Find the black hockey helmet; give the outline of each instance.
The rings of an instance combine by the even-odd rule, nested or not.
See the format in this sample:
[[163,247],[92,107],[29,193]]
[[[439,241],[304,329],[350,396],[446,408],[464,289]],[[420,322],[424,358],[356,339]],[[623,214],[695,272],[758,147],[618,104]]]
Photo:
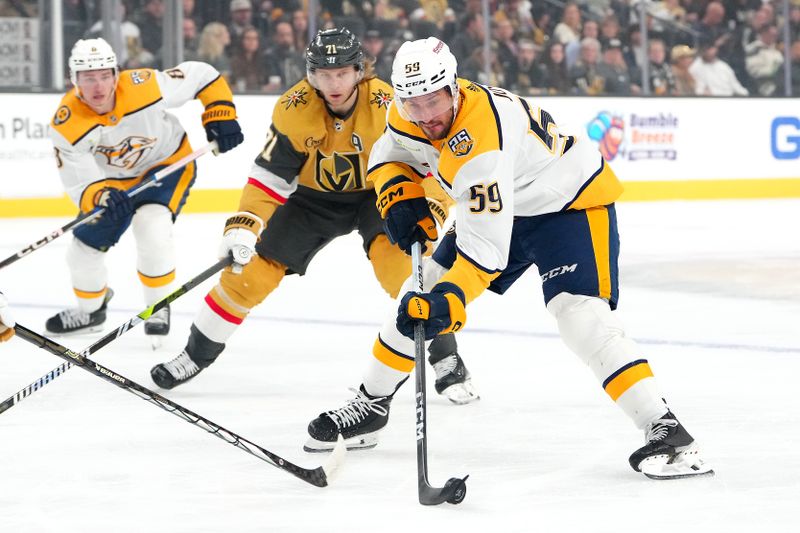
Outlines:
[[359,71],[363,72],[365,65],[365,55],[361,43],[357,37],[343,26],[340,30],[336,28],[325,30],[320,30],[308,46],[306,50],[306,61],[307,71],[310,73],[317,69],[336,68],[351,65],[356,66]]

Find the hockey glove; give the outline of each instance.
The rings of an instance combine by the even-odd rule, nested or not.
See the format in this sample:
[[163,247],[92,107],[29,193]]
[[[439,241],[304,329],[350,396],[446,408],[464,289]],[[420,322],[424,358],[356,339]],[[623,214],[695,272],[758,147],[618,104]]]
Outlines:
[[105,206],[104,216],[115,222],[119,222],[130,216],[133,212],[133,203],[126,191],[119,189],[110,187],[106,187],[99,191],[95,198],[95,206]]
[[15,322],[11,315],[8,305],[7,300],[4,295],[0,292],[0,343],[8,340],[13,336],[15,332],[14,328]]
[[233,104],[223,103],[210,106],[206,110],[202,115],[202,123],[206,131],[207,141],[216,141],[218,146],[218,151],[221,153],[227,152],[242,143],[244,139],[240,126],[236,118],[236,112]]
[[257,216],[247,212],[239,212],[230,217],[226,222],[223,238],[220,247],[219,254],[220,258],[224,258],[229,254],[231,254],[235,263],[241,266],[243,266],[250,262],[255,251],[255,245],[264,225],[262,220]]
[[459,287],[451,283],[441,283],[436,285],[430,293],[409,292],[402,298],[397,317],[396,324],[398,331],[405,336],[414,339],[414,322],[423,321],[425,336],[425,340],[430,340],[440,334],[450,333],[462,329],[466,322],[465,295]]
[[396,244],[408,255],[414,242],[420,242],[424,252],[426,240],[436,240],[438,236],[436,225],[422,186],[403,176],[398,176],[388,181],[381,190],[376,204],[384,221],[384,230],[391,243]]

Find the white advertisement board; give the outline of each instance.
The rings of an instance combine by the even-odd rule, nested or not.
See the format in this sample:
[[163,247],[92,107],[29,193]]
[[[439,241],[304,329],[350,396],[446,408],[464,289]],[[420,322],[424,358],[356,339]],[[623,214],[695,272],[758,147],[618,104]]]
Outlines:
[[[800,100],[734,99],[555,98],[530,98],[531,104],[546,109],[565,133],[588,136],[597,144],[622,180],[626,182],[708,180],[800,178]],[[0,199],[48,197],[59,197],[63,194],[47,130],[62,95],[48,94],[0,94],[3,103],[0,107]],[[235,101],[245,136],[245,145],[219,157],[207,156],[199,161],[196,189],[239,189],[245,181],[253,160],[262,148],[276,96],[238,96]],[[196,100],[175,111],[187,129],[195,148],[206,142],[200,122],[201,106]]]

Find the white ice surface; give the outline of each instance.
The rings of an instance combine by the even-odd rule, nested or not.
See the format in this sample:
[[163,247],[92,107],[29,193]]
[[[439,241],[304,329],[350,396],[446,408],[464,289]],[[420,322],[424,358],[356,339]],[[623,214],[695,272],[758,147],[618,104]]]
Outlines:
[[[800,417],[797,400],[800,372],[800,200],[624,204],[618,206],[622,242],[620,315],[650,363],[674,412],[697,439],[717,473],[715,478],[654,482],[630,470],[626,457],[642,443],[642,435],[608,398],[588,370],[563,345],[543,305],[537,276],[531,271],[502,298],[488,293],[469,307],[467,330],[459,335],[460,349],[482,397],[476,404],[454,407],[435,395],[429,370],[429,459],[431,484],[441,486],[451,476],[470,474],[466,499],[460,506],[423,507],[417,503],[413,382],[401,389],[392,405],[391,420],[375,450],[349,453],[343,469],[328,489],[314,488],[77,367],[0,415],[0,533],[78,532],[467,532],[800,532]],[[163,395],[303,467],[319,466],[322,457],[302,452],[306,424],[321,411],[341,406],[358,384],[379,323],[392,306],[375,281],[355,234],[338,240],[318,255],[305,278],[291,277],[244,323],[216,364],[188,384]],[[64,256],[68,235],[0,271],[0,287],[13,303],[18,322],[41,332],[46,318],[73,302]],[[150,366],[175,356],[184,345],[193,315],[216,277],[173,304],[173,330],[162,349],[153,353],[139,326],[94,355],[94,360],[151,389]],[[213,264],[223,215],[181,215],[176,226],[180,251],[178,279],[183,282]],[[0,346],[0,401],[62,364],[62,360],[18,339]],[[116,291],[106,326],[115,328],[143,308],[134,262],[133,238],[128,234],[109,254],[110,284]],[[0,258],[4,258],[66,222],[62,219],[0,219]],[[59,339],[69,348],[82,349],[100,336]]]

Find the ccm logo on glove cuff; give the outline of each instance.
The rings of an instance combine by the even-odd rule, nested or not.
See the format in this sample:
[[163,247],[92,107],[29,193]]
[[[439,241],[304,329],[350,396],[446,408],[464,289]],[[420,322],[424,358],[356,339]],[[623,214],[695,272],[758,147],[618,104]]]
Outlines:
[[407,312],[412,319],[424,320],[428,320],[430,313],[430,305],[428,301],[418,296],[414,296],[408,301]]
[[390,207],[399,202],[416,198],[425,198],[425,192],[422,186],[413,182],[410,181],[397,183],[387,188],[381,192],[376,203],[377,208],[380,212],[382,218],[386,218],[386,214]]

